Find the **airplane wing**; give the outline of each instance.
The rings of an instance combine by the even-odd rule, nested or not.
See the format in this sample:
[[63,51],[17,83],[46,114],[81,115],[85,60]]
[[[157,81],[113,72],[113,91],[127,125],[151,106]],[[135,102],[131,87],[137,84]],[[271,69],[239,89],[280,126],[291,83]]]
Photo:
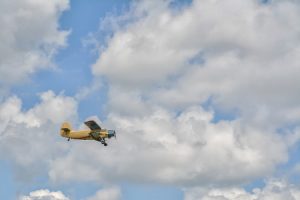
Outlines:
[[93,120],[88,121],[84,122],[86,126],[87,126],[92,130],[101,130],[101,127]]

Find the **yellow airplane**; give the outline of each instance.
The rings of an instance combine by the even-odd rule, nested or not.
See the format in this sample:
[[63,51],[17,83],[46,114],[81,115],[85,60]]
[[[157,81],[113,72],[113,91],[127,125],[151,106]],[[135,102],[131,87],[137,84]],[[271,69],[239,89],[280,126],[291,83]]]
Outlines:
[[105,146],[107,146],[107,144],[105,140],[107,138],[115,137],[116,139],[116,134],[115,130],[111,130],[101,129],[101,128],[95,121],[92,120],[84,122],[86,126],[87,126],[91,129],[89,130],[87,130],[73,131],[70,124],[68,122],[64,122],[61,127],[60,133],[62,137],[64,137],[68,138],[68,142],[71,139],[90,140],[95,140],[100,142]]

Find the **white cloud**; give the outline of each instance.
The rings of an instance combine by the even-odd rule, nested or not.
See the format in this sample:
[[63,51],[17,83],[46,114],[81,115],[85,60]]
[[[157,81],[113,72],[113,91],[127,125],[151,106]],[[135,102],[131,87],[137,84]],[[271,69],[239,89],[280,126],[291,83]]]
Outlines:
[[[102,52],[97,62],[93,67],[93,71],[95,75],[103,74],[107,76],[113,81],[117,81],[121,84],[130,85],[141,85],[150,84],[156,81],[163,79],[170,74],[176,73],[176,69],[180,69],[186,57],[191,54],[190,50],[177,51],[164,42],[164,35],[160,35],[161,38],[157,37],[166,27],[171,19],[171,14],[165,9],[167,6],[167,1],[158,1],[150,2],[144,1],[138,5],[133,14],[139,16],[145,10],[149,16],[128,27],[126,31],[120,31],[110,40],[108,49]],[[159,16],[155,17],[157,13]],[[116,57],[119,59],[112,59]],[[167,11],[162,14],[161,12]]]
[[[176,12],[168,7],[168,1],[155,1],[151,3],[142,1],[136,5],[130,13],[138,19],[121,29],[116,31],[106,47],[101,53],[98,60],[93,67],[94,75],[105,75],[110,81],[111,90],[119,89],[120,95],[135,92],[136,96],[141,96],[153,103],[177,109],[182,109],[188,106],[205,102],[209,97],[213,97],[213,102],[224,109],[237,108],[242,111],[243,116],[264,123],[271,120],[270,124],[281,125],[287,122],[296,122],[300,117],[299,101],[300,97],[298,93],[300,83],[298,77],[300,66],[298,57],[300,50],[299,27],[300,3],[295,1],[272,1],[265,5],[255,0],[242,1],[236,0],[225,1],[195,0],[189,7]],[[118,100],[112,96],[113,105],[122,104],[122,99]],[[284,120],[279,116],[286,116]]]
[[[109,147],[104,147],[99,143],[91,141],[88,146],[83,142],[81,143],[74,141],[75,145],[67,154],[55,160],[52,164],[49,176],[53,181],[69,181],[76,180],[110,182],[125,180],[141,182],[155,182],[174,185],[181,185],[234,184],[246,182],[262,176],[271,175],[276,165],[286,161],[288,157],[288,149],[299,137],[297,133],[283,136],[261,129],[249,126],[240,121],[222,121],[218,123],[211,123],[213,113],[205,111],[200,107],[187,109],[179,115],[159,108],[147,116],[123,116],[111,114],[102,127],[111,128],[115,127],[117,131],[117,140],[109,140]],[[85,153],[80,153],[84,147]],[[240,173],[235,173],[238,168]],[[66,172],[65,169],[73,169]]]
[[120,188],[116,187],[111,187],[109,188],[105,188],[98,191],[97,192],[95,195],[89,198],[86,199],[88,200],[120,200],[121,198],[121,192]]
[[203,188],[198,188],[188,189],[185,194],[185,200],[284,200],[296,200],[300,198],[300,188],[294,185],[286,183],[285,181],[277,181],[273,180],[266,183],[266,184],[262,189],[256,188],[252,192],[248,192],[241,188],[227,188],[213,189],[207,190]]
[[31,192],[30,192],[29,196],[22,196],[18,199],[21,200],[70,200],[69,198],[64,195],[61,191],[51,192],[49,190],[45,189],[41,190],[39,190]]
[[[222,1],[218,0],[194,0],[190,6],[175,11],[170,8],[167,1],[138,1],[129,12],[135,20],[130,21],[126,26],[119,26],[93,67],[94,76],[106,76],[109,85],[107,109],[109,116],[105,123],[109,127],[116,127],[118,134],[118,140],[109,142],[109,147],[105,148],[94,142],[87,147],[84,143],[78,143],[65,155],[53,162],[49,174],[52,180],[86,180],[103,181],[128,180],[140,182],[154,182],[183,185],[228,185],[248,182],[256,178],[271,175],[278,164],[288,161],[288,149],[299,140],[299,131],[295,129],[284,135],[277,134],[278,129],[298,122],[300,118],[299,95],[298,91],[300,83],[298,77],[300,66],[298,56],[300,49],[299,29],[300,5],[297,1],[274,1],[264,4],[254,0],[243,1],[237,0]],[[218,114],[214,113],[215,106],[222,110],[238,109],[236,120],[224,120],[217,123],[212,122],[212,118],[218,118]],[[212,101],[211,111],[205,111],[200,105],[206,102],[210,97]],[[63,174],[64,169],[72,167],[72,171]],[[79,156],[84,147],[86,154]]]
[[15,175],[19,178],[26,180],[42,172],[46,172],[51,161],[57,155],[65,151],[65,146],[59,142],[60,137],[59,132],[60,124],[65,120],[74,120],[77,116],[77,103],[73,98],[65,96],[62,94],[56,95],[51,91],[40,94],[41,101],[25,112],[22,107],[22,102],[17,96],[10,97],[0,104],[0,158],[8,160],[14,164],[13,166],[17,168]]
[[[77,112],[77,103],[74,98],[65,96],[62,94],[56,96],[53,91],[48,91],[40,94],[40,98],[41,102],[30,109],[26,112],[22,112],[22,101],[18,97],[14,96],[9,98],[4,102],[0,105],[0,118],[2,121],[6,121],[4,125],[8,126],[8,122],[14,123],[23,124],[27,127],[39,127],[43,124],[46,124],[47,122],[54,123],[61,123],[64,119],[69,119],[73,116],[75,116]],[[2,127],[3,130],[6,127]]]
[[0,1],[0,23],[1,29],[0,38],[1,42],[0,47],[0,81],[1,85],[9,85],[18,83],[29,75],[42,68],[50,67],[51,63],[51,59],[58,49],[66,45],[66,38],[69,32],[60,30],[58,19],[63,11],[69,7],[69,3],[68,0],[56,0],[47,2],[39,0],[14,0],[10,1]]

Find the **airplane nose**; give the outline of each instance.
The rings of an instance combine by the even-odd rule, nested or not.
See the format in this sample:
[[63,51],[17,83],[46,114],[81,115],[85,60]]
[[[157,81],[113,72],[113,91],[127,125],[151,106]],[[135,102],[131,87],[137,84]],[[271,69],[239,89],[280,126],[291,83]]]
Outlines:
[[115,130],[108,130],[108,134],[109,138],[114,137],[116,137],[116,133]]

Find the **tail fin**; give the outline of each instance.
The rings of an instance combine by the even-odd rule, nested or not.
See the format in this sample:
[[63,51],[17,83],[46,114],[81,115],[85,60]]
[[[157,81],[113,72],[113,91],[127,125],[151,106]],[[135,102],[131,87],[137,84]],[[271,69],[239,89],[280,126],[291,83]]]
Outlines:
[[72,129],[70,124],[68,122],[64,122],[61,127],[61,128],[60,132],[61,136],[66,137],[68,137],[68,135]]

